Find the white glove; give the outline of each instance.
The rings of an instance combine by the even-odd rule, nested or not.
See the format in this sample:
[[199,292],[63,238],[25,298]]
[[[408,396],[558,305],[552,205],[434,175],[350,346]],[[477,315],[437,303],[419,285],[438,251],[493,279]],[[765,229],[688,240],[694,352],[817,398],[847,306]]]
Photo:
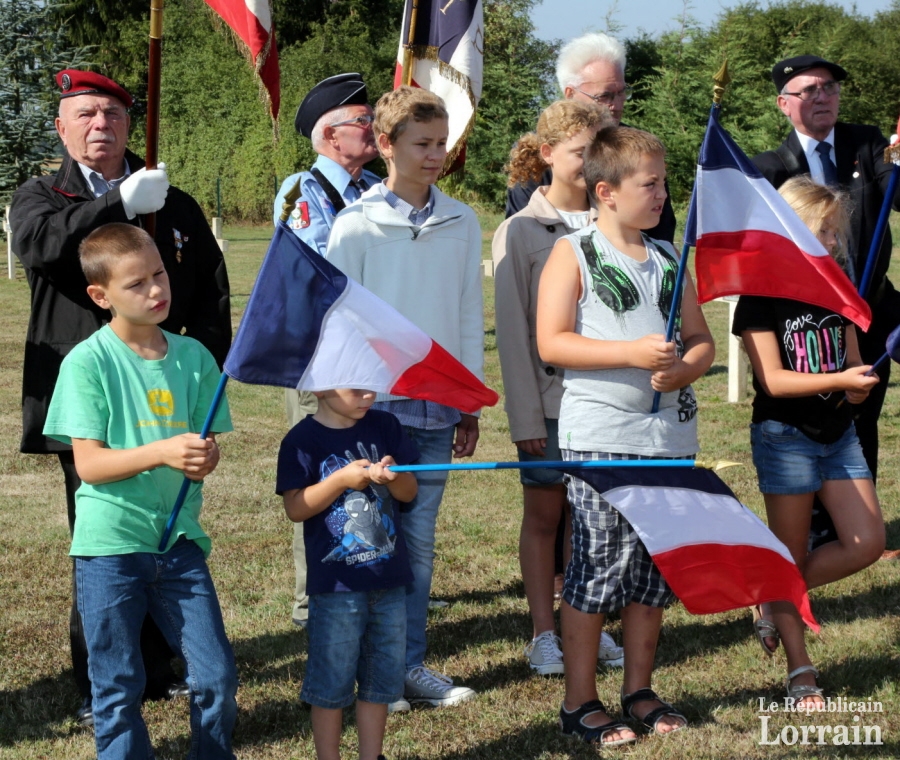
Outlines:
[[133,219],[136,215],[156,212],[163,207],[169,186],[164,163],[159,163],[157,169],[150,170],[143,168],[132,174],[120,185],[120,192],[122,203],[128,219]]

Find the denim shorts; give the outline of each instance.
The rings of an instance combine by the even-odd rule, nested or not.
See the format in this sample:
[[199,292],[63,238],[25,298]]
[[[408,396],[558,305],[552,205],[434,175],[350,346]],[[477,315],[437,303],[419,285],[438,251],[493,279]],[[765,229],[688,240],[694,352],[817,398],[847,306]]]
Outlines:
[[871,474],[862,452],[854,426],[850,425],[841,438],[832,444],[823,444],[813,441],[795,427],[778,421],[768,420],[750,425],[753,462],[757,470],[760,491],[765,494],[803,494],[818,491],[826,480],[872,479]]
[[349,706],[354,700],[354,686],[358,683],[358,699],[372,703],[389,704],[400,699],[404,692],[406,637],[406,587],[365,592],[340,592],[309,595],[308,658],[300,699],[312,705],[329,709],[338,709]]
[[[546,461],[561,461],[562,457],[560,453],[558,431],[558,419],[545,418],[544,421],[547,432],[547,443],[543,457],[534,456],[517,447],[518,457],[519,462]],[[561,471],[547,468],[520,469],[520,483],[524,486],[548,486],[562,484],[564,475]]]

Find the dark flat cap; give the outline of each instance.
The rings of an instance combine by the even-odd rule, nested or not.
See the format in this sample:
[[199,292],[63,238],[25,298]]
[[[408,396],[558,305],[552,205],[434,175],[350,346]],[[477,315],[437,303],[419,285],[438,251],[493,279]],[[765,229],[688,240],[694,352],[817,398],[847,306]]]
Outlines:
[[794,77],[809,70],[817,68],[823,68],[829,71],[837,82],[844,81],[848,75],[847,71],[840,66],[817,56],[809,55],[803,55],[786,59],[776,64],[772,70],[772,79],[779,94],[788,82]]
[[60,99],[87,94],[102,94],[117,98],[128,108],[132,107],[134,101],[131,95],[122,87],[111,79],[97,73],[72,69],[66,69],[56,74],[56,81],[61,90]]
[[359,73],[344,73],[323,80],[314,86],[301,102],[295,117],[295,127],[298,133],[310,139],[313,128],[318,120],[328,111],[347,105],[368,105],[368,96],[366,86]]

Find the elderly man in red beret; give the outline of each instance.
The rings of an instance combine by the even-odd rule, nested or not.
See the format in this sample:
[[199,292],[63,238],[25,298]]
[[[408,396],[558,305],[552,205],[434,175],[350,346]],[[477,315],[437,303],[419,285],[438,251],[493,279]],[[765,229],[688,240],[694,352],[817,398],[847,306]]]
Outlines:
[[[143,215],[156,212],[155,241],[169,276],[172,293],[171,309],[162,329],[195,337],[222,363],[231,343],[229,288],[224,259],[198,204],[191,196],[169,185],[164,166],[148,171],[141,160],[126,148],[133,97],[117,83],[97,73],[69,69],[57,74],[61,102],[56,127],[66,151],[59,172],[27,180],[14,194],[10,214],[13,249],[24,266],[31,291],[31,311],[26,341],[23,375],[23,435],[19,449],[24,453],[56,454],[64,474],[70,531],[75,523],[75,492],[80,484],[70,447],[42,436],[42,430],[62,359],[74,346],[100,328],[110,317],[91,302],[78,259],[78,246],[89,233],[105,223],[120,222],[143,226]],[[156,626],[148,617],[141,636],[148,682],[144,698],[154,699],[189,695],[188,687],[172,668],[173,654]],[[89,726],[93,721],[86,647],[74,598],[70,619],[71,651],[76,682],[83,701],[77,715],[79,722]]]

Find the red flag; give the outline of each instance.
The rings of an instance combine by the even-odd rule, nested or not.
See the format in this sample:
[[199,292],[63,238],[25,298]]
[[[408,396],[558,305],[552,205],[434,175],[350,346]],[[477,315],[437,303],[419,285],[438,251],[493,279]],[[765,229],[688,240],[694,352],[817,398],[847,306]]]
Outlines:
[[484,28],[482,0],[463,2],[456,0],[406,0],[394,84],[395,88],[406,82],[406,77],[403,68],[407,52],[412,70],[411,85],[432,91],[445,101],[449,114],[448,156],[445,162],[445,173],[462,165],[461,161],[454,167],[465,147],[465,142],[473,127],[476,108],[481,96],[484,46],[483,32]]
[[268,0],[206,0],[207,4],[218,14],[240,39],[257,75],[266,89],[268,104],[273,120],[277,120],[280,103],[280,75],[276,42],[270,4]]

